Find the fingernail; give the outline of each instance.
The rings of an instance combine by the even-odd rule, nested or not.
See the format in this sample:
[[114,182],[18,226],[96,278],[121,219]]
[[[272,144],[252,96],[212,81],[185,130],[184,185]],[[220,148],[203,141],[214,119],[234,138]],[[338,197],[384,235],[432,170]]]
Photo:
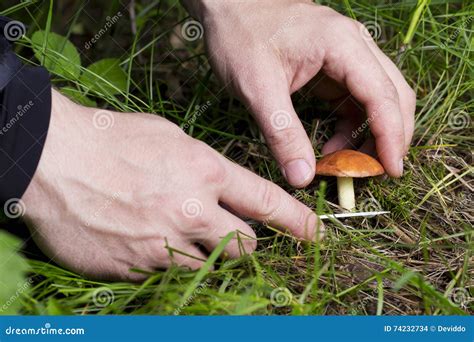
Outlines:
[[401,176],[403,174],[404,164],[403,160],[402,158],[399,162],[399,172]]
[[303,159],[298,159],[288,162],[285,166],[285,171],[284,173],[289,183],[295,186],[304,184],[312,174],[312,171],[308,163]]

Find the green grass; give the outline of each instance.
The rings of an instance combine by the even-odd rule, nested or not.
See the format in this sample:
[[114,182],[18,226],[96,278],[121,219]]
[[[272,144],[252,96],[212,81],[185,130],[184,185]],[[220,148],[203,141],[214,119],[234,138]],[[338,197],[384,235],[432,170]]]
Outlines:
[[[390,215],[368,219],[327,222],[327,239],[320,245],[303,243],[267,227],[254,225],[260,239],[257,252],[234,261],[222,261],[211,256],[207,266],[215,263],[215,270],[194,272],[174,268],[154,274],[144,284],[108,283],[91,281],[48,263],[30,260],[33,285],[21,298],[23,314],[265,314],[305,315],[310,314],[429,314],[468,314],[474,312],[473,199],[473,62],[472,58],[474,7],[469,1],[450,1],[446,0],[416,1],[360,1],[321,1],[364,23],[377,22],[380,28],[379,45],[397,64],[418,94],[415,137],[405,164],[405,176],[400,179],[383,179],[357,183],[357,197],[367,207],[377,207],[392,211]],[[78,95],[103,106],[122,111],[151,112],[181,124],[190,135],[204,141],[234,161],[279,184],[313,208],[318,206],[320,179],[304,190],[295,191],[287,186],[249,114],[241,104],[222,89],[207,65],[202,40],[187,42],[179,38],[180,26],[186,18],[186,12],[172,1],[136,2],[136,21],[132,22],[119,1],[96,1],[94,7],[80,5],[61,16],[63,9],[56,7],[49,13],[49,3],[24,3],[10,8],[2,4],[3,13],[24,20],[30,27],[27,36],[36,30],[45,28],[48,18],[53,20],[51,30],[69,37],[79,48],[103,26],[105,19],[94,23],[91,17],[102,18],[122,10],[123,18],[90,49],[81,52],[82,65],[87,65],[104,58],[119,58],[127,78],[126,87],[115,94],[88,89],[81,81],[67,75],[53,80],[57,87],[68,86]],[[296,106],[317,152],[331,133],[333,118],[325,106],[299,94],[294,95]],[[334,182],[327,182],[326,202],[322,203],[324,212],[330,210],[335,199]],[[211,107],[196,119],[192,117],[195,106],[211,101]],[[27,38],[18,51],[28,57],[29,42]]]

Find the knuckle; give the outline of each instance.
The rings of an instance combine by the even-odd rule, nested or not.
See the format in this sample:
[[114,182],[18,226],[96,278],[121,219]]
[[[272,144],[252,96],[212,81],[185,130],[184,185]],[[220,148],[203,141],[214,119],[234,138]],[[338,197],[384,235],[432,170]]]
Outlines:
[[209,235],[207,234],[212,234],[213,230],[211,225],[207,216],[203,214],[192,218],[193,220],[193,229],[189,229],[187,233],[185,231],[185,235],[189,235],[187,236],[190,237],[189,234],[201,237]]
[[307,222],[308,217],[308,213],[304,210],[300,210],[302,209],[298,207],[296,210],[297,211],[295,225],[300,228],[304,228]]
[[179,225],[175,226],[175,231],[170,231],[168,236],[173,237],[174,233],[178,233],[179,235],[189,237],[189,236],[198,234],[208,229],[209,223],[209,218],[211,209],[207,202],[203,202],[197,198],[191,197],[187,199],[176,203],[174,211],[175,217],[179,218]]
[[288,144],[294,144],[297,139],[298,139],[299,135],[298,136],[299,131],[296,129],[292,127],[288,127],[274,132],[269,135],[269,139],[272,144],[279,146],[284,146]]
[[206,220],[203,224],[201,229],[200,230],[200,241],[206,241],[211,240],[216,237],[223,238],[226,236],[225,232],[221,229],[225,226],[220,222],[216,223],[216,219],[215,216],[212,220],[210,219]]
[[280,196],[273,183],[267,181],[263,181],[259,186],[257,190],[257,195],[260,200],[259,203],[261,204],[259,208],[255,208],[255,212],[261,217],[265,220],[271,220],[273,216],[275,216],[279,209],[280,205]]
[[220,185],[224,183],[226,179],[226,172],[225,168],[220,161],[216,158],[212,162],[210,158],[209,162],[210,161],[209,165],[204,174],[206,182],[217,185]]
[[[342,44],[333,44],[333,39],[331,38],[335,33],[339,36],[336,38],[340,41],[345,40],[346,35],[344,30],[339,27],[338,23],[345,21],[345,17],[335,10],[327,6],[317,5],[313,6],[314,10],[308,12],[314,14],[306,16],[307,21],[308,19],[307,25],[315,28],[313,39],[311,40],[310,51],[317,52],[325,54],[337,50],[342,50],[340,48]],[[314,18],[320,18],[322,25],[314,25]]]
[[399,101],[399,97],[397,89],[393,82],[387,77],[384,77],[383,81],[382,82],[382,89],[381,87],[383,99],[384,100],[398,105]]
[[224,165],[222,161],[217,153],[209,149],[206,145],[202,147],[200,143],[199,145],[191,155],[191,162],[194,168],[198,169],[205,182],[209,184],[213,184],[220,185],[225,181],[226,177],[226,170]]
[[357,30],[361,29],[362,24],[358,22],[357,21],[342,15],[340,15],[337,19],[337,26],[339,30],[345,33],[350,32],[360,32]]
[[268,142],[274,150],[275,150],[285,158],[286,156],[291,157],[290,155],[301,148],[299,143],[301,138],[301,132],[299,128],[293,127],[289,127],[276,131],[272,131],[268,136]]
[[311,2],[297,2],[291,5],[292,9],[294,9],[296,13],[304,13],[314,6]]
[[347,30],[347,31],[351,33],[351,39],[359,41],[366,40],[364,41],[375,43],[373,36],[368,30],[368,28],[362,23],[358,21],[351,18],[345,17],[344,17],[346,21],[343,25]]
[[299,213],[297,214],[297,218],[296,225],[300,231],[300,235],[303,236],[308,237],[312,235],[315,228],[315,227],[311,226],[310,222],[310,218],[312,214],[312,212],[302,209],[304,208],[299,208]]
[[149,115],[153,115],[152,118],[156,121],[157,125],[159,124],[160,127],[165,130],[172,130],[177,129],[181,130],[179,126],[175,123],[171,121],[165,119],[161,117],[151,114]]
[[405,144],[405,135],[402,129],[396,131],[391,133],[391,138],[392,136],[393,141],[395,141],[397,145],[402,146],[406,145]]
[[320,5],[317,6],[314,6],[315,10],[324,15],[324,17],[334,17],[338,18],[341,17],[345,17],[332,8],[328,6]]
[[154,114],[145,114],[145,117],[139,117],[140,122],[147,126],[147,131],[154,137],[159,131],[159,134],[168,135],[172,134],[177,137],[181,135],[186,136],[185,132],[176,124],[162,117],[158,116]]
[[351,24],[353,28],[354,29],[355,29],[359,32],[365,29],[365,25],[358,21],[350,18],[348,18],[348,19]]

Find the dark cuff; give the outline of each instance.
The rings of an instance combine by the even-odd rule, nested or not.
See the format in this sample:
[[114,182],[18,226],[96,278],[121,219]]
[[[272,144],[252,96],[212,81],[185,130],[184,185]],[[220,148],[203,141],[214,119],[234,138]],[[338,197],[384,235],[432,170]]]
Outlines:
[[17,201],[23,196],[37,168],[45,142],[50,120],[51,106],[51,86],[49,74],[44,68],[23,65],[19,59],[10,49],[11,41],[5,37],[3,27],[8,20],[0,17],[0,204],[4,207],[6,203]]

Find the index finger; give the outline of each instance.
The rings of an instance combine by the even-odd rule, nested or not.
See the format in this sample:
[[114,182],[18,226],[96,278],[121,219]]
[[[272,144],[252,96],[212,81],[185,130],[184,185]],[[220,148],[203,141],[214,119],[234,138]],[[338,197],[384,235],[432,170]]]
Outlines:
[[220,200],[235,211],[240,214],[289,232],[296,237],[308,240],[321,240],[324,231],[324,227],[313,211],[295,198],[273,183],[258,176],[246,169],[232,162],[226,160],[226,179],[221,190]]

